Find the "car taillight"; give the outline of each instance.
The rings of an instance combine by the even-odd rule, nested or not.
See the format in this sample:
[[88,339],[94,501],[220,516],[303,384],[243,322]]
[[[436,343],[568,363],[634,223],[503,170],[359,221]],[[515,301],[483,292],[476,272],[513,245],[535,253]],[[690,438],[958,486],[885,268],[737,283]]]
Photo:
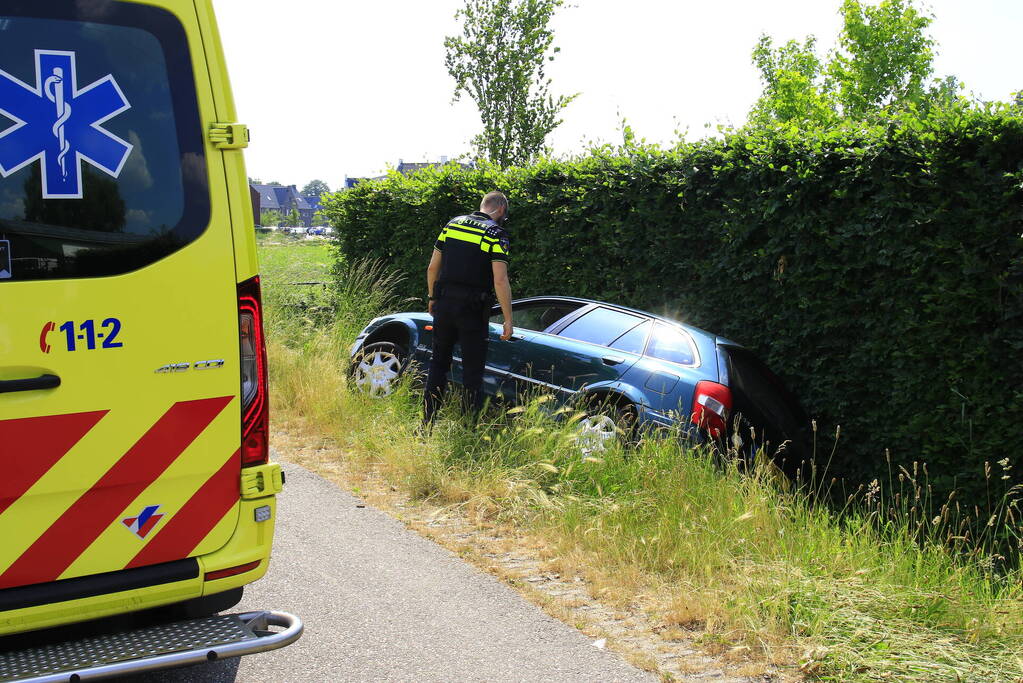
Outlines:
[[243,466],[265,464],[268,460],[268,407],[266,355],[263,332],[261,297],[259,277],[257,276],[238,284],[241,383],[242,437],[241,457]]
[[702,429],[706,430],[712,437],[718,438],[724,435],[733,403],[732,395],[729,388],[716,382],[708,381],[701,381],[697,384],[694,394],[691,416],[691,421]]

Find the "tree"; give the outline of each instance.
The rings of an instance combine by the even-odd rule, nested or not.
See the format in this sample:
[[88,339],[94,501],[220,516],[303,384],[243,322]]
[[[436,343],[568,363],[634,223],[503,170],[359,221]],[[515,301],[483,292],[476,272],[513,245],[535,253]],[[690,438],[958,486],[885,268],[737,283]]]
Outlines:
[[925,32],[933,20],[932,16],[922,14],[913,7],[913,0],[884,0],[876,6],[863,5],[860,0],[844,0],[842,7],[844,26],[839,43],[842,50],[833,56],[829,69],[837,85],[837,91],[844,115],[860,120],[870,112],[889,106],[920,102],[927,92],[924,84],[932,74],[935,42]]
[[326,193],[330,193],[330,189],[326,182],[318,179],[312,180],[303,187],[301,194],[306,195],[312,195],[319,197]]
[[260,224],[263,226],[280,226],[282,222],[283,218],[282,214],[276,210],[268,210],[262,212],[260,218]]
[[301,221],[299,213],[297,209],[293,207],[286,217],[285,220],[286,225],[290,227],[298,227]]
[[477,103],[484,131],[472,140],[478,157],[488,159],[503,168],[527,163],[542,152],[547,135],[560,124],[559,114],[576,95],[555,97],[549,93],[550,79],[545,76],[544,66],[560,49],[552,46],[553,34],[548,25],[555,11],[563,4],[563,0],[466,0],[466,6],[455,13],[462,21],[462,36],[445,38],[445,65],[455,82],[454,101],[466,94]]
[[751,121],[767,122],[772,121],[793,122],[804,124],[828,125],[838,118],[836,99],[830,91],[830,84],[825,77],[825,65],[815,52],[815,37],[809,36],[803,44],[791,40],[780,48],[774,50],[771,38],[763,35],[753,52],[753,62],[761,72],[764,88],[762,95],[754,105],[749,117]]
[[819,59],[815,50],[815,39],[811,36],[802,44],[793,40],[775,49],[769,36],[762,36],[753,52],[753,63],[760,71],[765,90],[750,112],[750,122],[788,122],[800,125],[828,125],[840,119],[865,120],[880,112],[904,109],[923,102],[942,104],[955,100],[962,85],[952,76],[928,85],[933,73],[934,41],[926,32],[934,18],[914,7],[915,0],[883,0],[875,6],[865,4],[863,0],[844,0],[840,10],[843,22],[837,49],[830,52],[826,60]]

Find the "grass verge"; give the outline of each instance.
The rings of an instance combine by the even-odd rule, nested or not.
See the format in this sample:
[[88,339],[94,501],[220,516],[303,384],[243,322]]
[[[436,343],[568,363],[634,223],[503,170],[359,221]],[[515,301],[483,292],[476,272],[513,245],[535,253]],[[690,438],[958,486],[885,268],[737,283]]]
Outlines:
[[[379,268],[360,266],[340,273],[342,288],[292,291],[264,260],[272,396],[277,416],[301,417],[338,445],[353,467],[373,468],[415,497],[464,506],[472,515],[522,527],[545,538],[563,561],[586,573],[603,600],[643,602],[667,628],[701,632],[700,641],[710,650],[744,651],[755,657],[798,666],[807,676],[824,680],[923,680],[1006,681],[1023,679],[1023,593],[1018,572],[994,570],[1003,564],[987,554],[951,551],[942,534],[944,512],[930,521],[898,501],[872,500],[870,490],[839,514],[790,489],[765,465],[743,473],[699,448],[690,448],[673,438],[647,440],[631,451],[613,450],[599,458],[584,458],[573,442],[572,414],[552,415],[552,403],[543,398],[494,418],[479,431],[467,431],[455,419],[444,419],[427,439],[415,435],[419,399],[407,387],[381,401],[350,392],[345,375],[347,348],[358,327],[389,303],[389,285]],[[288,267],[317,267],[288,260]]]

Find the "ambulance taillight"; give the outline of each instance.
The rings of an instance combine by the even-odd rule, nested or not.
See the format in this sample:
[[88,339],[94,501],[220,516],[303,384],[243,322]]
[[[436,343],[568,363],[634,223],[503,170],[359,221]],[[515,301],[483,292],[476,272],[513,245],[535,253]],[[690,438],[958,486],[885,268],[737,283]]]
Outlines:
[[242,441],[241,452],[242,466],[260,465],[268,462],[268,404],[266,355],[263,331],[260,282],[257,276],[238,284],[238,299],[240,343],[242,429]]

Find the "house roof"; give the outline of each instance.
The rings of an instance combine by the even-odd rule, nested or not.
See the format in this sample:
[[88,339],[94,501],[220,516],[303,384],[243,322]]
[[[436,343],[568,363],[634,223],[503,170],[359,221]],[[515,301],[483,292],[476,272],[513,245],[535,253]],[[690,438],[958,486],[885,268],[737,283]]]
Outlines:
[[295,192],[294,186],[289,186],[285,187],[277,187],[273,189],[279,205],[283,210],[289,210],[291,209]]
[[427,168],[441,168],[451,163],[455,163],[462,168],[467,169],[472,168],[471,164],[466,164],[458,162],[445,161],[439,162],[405,162],[400,159],[396,169],[399,173],[408,175]]
[[260,211],[269,210],[276,210],[287,213],[293,208],[301,211],[314,211],[319,209],[319,197],[301,195],[295,185],[285,186],[275,186],[252,184],[251,186],[259,195],[259,207]]
[[425,162],[408,162],[400,161],[397,167],[398,173],[410,174],[423,169],[441,165],[437,163]]
[[277,195],[276,190],[281,189],[274,186],[258,184],[251,184],[251,186],[259,195],[259,206],[260,210],[269,210],[271,209],[280,210],[281,205]]

